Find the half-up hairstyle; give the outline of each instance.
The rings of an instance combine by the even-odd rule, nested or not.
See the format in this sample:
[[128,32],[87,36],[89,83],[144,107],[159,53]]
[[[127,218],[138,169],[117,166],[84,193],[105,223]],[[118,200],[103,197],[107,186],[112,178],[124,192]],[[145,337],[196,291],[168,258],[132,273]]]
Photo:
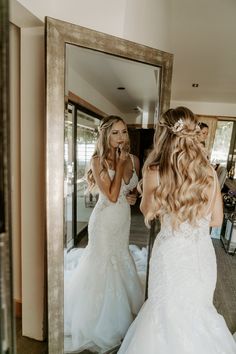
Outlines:
[[183,222],[188,221],[193,224],[202,216],[202,209],[208,204],[208,199],[206,191],[208,186],[211,185],[213,178],[209,174],[210,165],[203,147],[199,142],[200,128],[196,117],[187,107],[178,107],[175,109],[168,109],[162,116],[157,124],[154,139],[154,146],[143,167],[143,173],[150,169],[157,169],[158,185],[154,193],[154,197],[156,201],[156,209],[148,212],[145,222],[148,223],[153,218],[167,214],[171,215],[172,225],[176,227]]
[[[110,145],[109,140],[112,128],[114,123],[121,121],[127,127],[125,122],[121,117],[113,115],[111,115],[102,119],[102,120],[98,129],[99,136],[96,145],[96,147],[91,160],[96,157],[100,157],[101,173],[104,171],[107,171],[108,167],[106,161],[109,155],[110,149]],[[93,175],[91,167],[90,168],[87,173],[87,178],[88,186],[89,190],[91,190],[95,187],[96,183]],[[127,150],[129,151],[129,140]]]

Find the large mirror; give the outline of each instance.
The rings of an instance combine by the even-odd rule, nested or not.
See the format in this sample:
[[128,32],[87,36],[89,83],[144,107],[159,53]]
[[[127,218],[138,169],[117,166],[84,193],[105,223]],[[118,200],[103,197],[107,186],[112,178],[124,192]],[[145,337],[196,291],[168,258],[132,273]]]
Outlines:
[[[108,115],[120,116],[126,122],[130,141],[130,159],[133,164],[133,155],[138,157],[141,167],[151,146],[155,123],[160,113],[169,107],[173,55],[122,39],[50,18],[46,19],[47,90],[47,215],[48,303],[49,353],[115,353],[129,326],[137,314],[145,298],[148,263],[148,252],[151,241],[139,210],[139,198],[132,206],[117,208],[113,206],[109,213],[102,214],[102,221],[99,228],[94,220],[102,197],[98,189],[90,191],[85,176],[90,167],[90,161],[96,145],[101,124]],[[134,163],[130,178],[124,182],[123,189],[128,186],[135,173],[140,178],[140,171]],[[106,250],[113,249],[113,253],[108,256]],[[118,229],[118,237],[111,238]]]

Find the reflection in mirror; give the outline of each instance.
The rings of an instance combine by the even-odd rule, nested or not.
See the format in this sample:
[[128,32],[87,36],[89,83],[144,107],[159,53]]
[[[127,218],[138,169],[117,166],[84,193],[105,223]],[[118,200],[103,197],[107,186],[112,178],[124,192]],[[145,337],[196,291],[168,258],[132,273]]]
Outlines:
[[[153,138],[153,124],[159,108],[159,80],[160,68],[79,47],[66,45],[66,79],[65,86],[66,108],[64,132],[64,315],[65,353],[74,352],[93,352],[104,353],[117,348],[144,301],[146,282],[148,231],[144,224],[143,218],[139,210],[139,197],[137,200],[137,187],[140,171]],[[90,190],[86,174],[90,170],[95,181],[95,188]],[[117,201],[112,199],[111,191],[117,190]],[[110,114],[120,117],[124,120],[107,116]],[[99,159],[98,167],[93,163]],[[95,151],[96,158],[92,158]],[[91,171],[91,157],[93,162]]]

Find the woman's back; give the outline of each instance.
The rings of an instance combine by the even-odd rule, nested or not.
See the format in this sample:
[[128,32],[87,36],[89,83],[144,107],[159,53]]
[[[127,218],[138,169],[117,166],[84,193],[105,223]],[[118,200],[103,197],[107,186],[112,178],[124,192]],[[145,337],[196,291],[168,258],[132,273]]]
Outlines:
[[169,354],[236,354],[236,345],[222,317],[217,312],[213,304],[213,298],[216,282],[216,259],[213,245],[209,233],[209,226],[220,225],[222,220],[222,203],[217,178],[197,140],[197,121],[192,112],[183,107],[166,111],[159,123],[153,150],[144,167],[143,184],[143,192],[141,208],[147,222],[156,217],[160,217],[161,229],[156,238],[151,255],[148,285],[148,299],[128,332],[120,350],[118,354],[154,354],[158,353]]

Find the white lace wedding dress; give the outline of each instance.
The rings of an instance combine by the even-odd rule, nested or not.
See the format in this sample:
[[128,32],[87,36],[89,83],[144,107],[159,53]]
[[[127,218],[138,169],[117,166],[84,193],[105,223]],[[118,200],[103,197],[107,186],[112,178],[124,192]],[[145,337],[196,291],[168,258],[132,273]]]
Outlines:
[[188,222],[182,223],[178,231],[173,231],[170,218],[167,214],[162,221],[161,229],[156,238],[152,252],[150,264],[148,299],[144,304],[137,317],[129,329],[118,353],[123,354],[236,354],[236,344],[222,316],[218,314],[213,304],[213,295],[216,283],[216,258],[209,232],[210,215],[207,211],[208,216],[198,221],[198,227],[191,226]]
[[[134,262],[129,250],[130,214],[130,207],[126,199],[126,194],[137,186],[138,178],[134,169],[133,174],[128,184],[122,183],[118,201],[114,203],[110,202],[107,197],[100,192],[98,201],[91,215],[88,226],[89,242],[80,259],[77,267],[72,273],[71,279],[65,285],[64,323],[65,335],[71,336],[71,348],[66,347],[66,351],[79,350],[87,348],[91,350],[103,351],[119,344],[124,337],[127,330],[144,301],[143,291]],[[109,169],[109,175],[113,179],[115,171]]]

